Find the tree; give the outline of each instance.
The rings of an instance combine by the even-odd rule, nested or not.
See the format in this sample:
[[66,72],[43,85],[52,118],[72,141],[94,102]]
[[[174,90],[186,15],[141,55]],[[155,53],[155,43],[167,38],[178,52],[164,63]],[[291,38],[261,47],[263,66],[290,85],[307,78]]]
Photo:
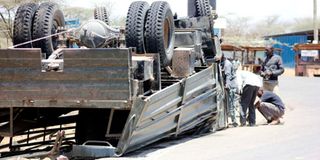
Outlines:
[[251,34],[255,37],[263,37],[268,35],[279,34],[284,33],[288,31],[288,25],[286,22],[280,21],[280,17],[277,15],[273,15],[275,16],[270,16],[263,19],[255,23],[254,26],[253,31],[252,29]]
[[233,15],[230,17],[226,17],[228,26],[225,30],[225,33],[223,39],[228,43],[234,44],[237,45],[264,45],[264,36],[284,33],[292,31],[293,26],[296,24],[292,22],[282,21],[278,15],[269,16],[258,21],[253,21],[251,18],[247,17],[241,17]]
[[0,1],[0,19],[1,17],[0,25],[0,30],[2,30],[7,39],[12,39],[12,27],[14,12],[16,7],[16,3],[17,2],[13,1],[14,2],[6,0],[5,1],[1,0],[3,1]]
[[[299,31],[312,30],[313,28],[313,18],[306,17],[304,18],[295,18],[292,23],[291,29],[294,31]],[[320,21],[318,18],[318,28],[320,28]]]
[[227,19],[227,26],[225,36],[233,36],[240,37],[244,36],[249,32],[248,29],[250,26],[249,24],[251,19],[248,17],[237,17],[239,16],[230,18],[226,17]]
[[224,31],[224,33],[223,37],[224,43],[227,43],[237,45],[244,45],[251,41],[253,41],[250,32],[251,32],[252,20],[251,18],[247,17],[242,17],[234,15],[230,15],[226,17],[224,17],[227,21],[227,27]]
[[64,14],[65,17],[68,18],[77,18],[82,22],[89,21],[87,20],[93,19],[93,9],[84,8],[76,7],[64,7],[62,10]]

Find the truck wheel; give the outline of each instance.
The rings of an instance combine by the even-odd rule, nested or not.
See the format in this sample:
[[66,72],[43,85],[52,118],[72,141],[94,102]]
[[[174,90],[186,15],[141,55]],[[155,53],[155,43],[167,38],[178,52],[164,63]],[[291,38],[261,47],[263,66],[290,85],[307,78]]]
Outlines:
[[196,9],[196,17],[203,16],[210,16],[211,14],[211,9],[209,0],[197,0],[195,1],[196,5],[195,3]]
[[150,10],[148,11],[146,24],[145,29],[146,27],[146,51],[149,53],[158,53],[160,54],[161,66],[163,67],[171,65],[171,61],[173,53],[175,36],[174,38],[174,25],[173,16],[172,12],[168,3],[163,1],[157,1],[152,3]]
[[132,3],[131,4],[127,14],[126,25],[125,34],[126,46],[129,47],[136,47],[136,52],[139,53],[145,53],[144,37],[145,27],[144,29],[146,16],[149,9],[149,5],[147,2],[141,1],[137,1]]
[[96,19],[100,20],[104,22],[108,25],[109,25],[109,20],[107,12],[106,7],[96,7],[94,10],[94,19]]
[[[33,26],[33,39],[43,38],[44,37],[57,33],[59,27],[64,27],[65,23],[64,16],[61,10],[59,9],[57,4],[50,2],[45,2],[47,3],[42,3],[39,8],[35,14]],[[41,48],[41,51],[46,54],[46,59],[50,56],[52,52],[58,48],[58,36],[54,36],[52,37],[51,37],[34,42],[33,45],[34,48]]]
[[[15,45],[23,43],[32,40],[32,32],[33,18],[37,9],[38,9],[38,5],[34,3],[25,3],[27,4],[22,4],[17,10],[15,16],[13,30],[13,45]],[[18,46],[18,48],[32,48],[32,43],[29,43],[24,45]]]

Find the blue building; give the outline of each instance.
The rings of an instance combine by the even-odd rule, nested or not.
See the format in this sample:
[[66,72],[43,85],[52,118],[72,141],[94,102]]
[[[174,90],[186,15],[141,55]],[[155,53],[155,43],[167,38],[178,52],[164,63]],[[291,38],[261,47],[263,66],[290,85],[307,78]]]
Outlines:
[[265,40],[268,40],[273,41],[273,47],[282,49],[282,55],[281,55],[283,60],[284,66],[290,68],[294,68],[295,66],[295,51],[293,50],[293,46],[296,44],[300,44],[311,43],[313,40],[313,30],[308,30],[310,31],[305,31],[290,33],[273,35],[265,36]]
[[78,18],[70,18],[65,20],[65,24],[66,28],[76,28],[80,27],[80,19]]

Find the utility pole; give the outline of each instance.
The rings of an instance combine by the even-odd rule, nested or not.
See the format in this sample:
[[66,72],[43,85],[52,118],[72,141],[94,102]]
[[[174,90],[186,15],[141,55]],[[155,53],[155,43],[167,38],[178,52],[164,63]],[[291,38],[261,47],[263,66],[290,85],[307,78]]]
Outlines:
[[313,43],[317,44],[318,42],[319,44],[319,36],[318,29],[318,25],[317,20],[318,22],[317,17],[317,0],[314,0],[313,3],[313,7],[314,7],[313,11],[313,15],[314,31],[314,38]]

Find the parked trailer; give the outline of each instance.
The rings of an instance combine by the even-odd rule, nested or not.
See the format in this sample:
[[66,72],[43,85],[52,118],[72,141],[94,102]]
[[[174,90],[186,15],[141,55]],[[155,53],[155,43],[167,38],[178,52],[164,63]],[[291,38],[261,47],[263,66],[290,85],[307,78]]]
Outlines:
[[[1,153],[1,157],[7,157],[15,155],[22,155],[27,158],[42,157],[49,157],[54,158],[61,154],[73,158],[96,158],[110,156],[118,156],[138,149],[164,138],[175,137],[188,132],[202,131],[211,129],[218,130],[227,127],[227,108],[221,72],[219,64],[213,58],[221,56],[221,50],[218,38],[212,36],[212,18],[205,9],[210,9],[208,1],[203,2],[196,0],[195,2],[201,10],[200,16],[183,19],[176,19],[174,31],[170,8],[166,2],[154,2],[151,6],[150,14],[161,16],[165,15],[164,21],[149,22],[150,29],[146,29],[146,40],[140,35],[136,38],[132,38],[138,31],[131,30],[130,25],[126,26],[127,48],[65,49],[58,50],[50,54],[49,59],[43,59],[44,51],[51,47],[51,44],[39,49],[24,48],[18,49],[0,49],[0,135],[9,139],[7,144],[2,144],[0,148],[9,150]],[[138,10],[129,10],[130,16],[145,10],[146,2],[134,2],[131,6],[140,6]],[[163,28],[158,28],[156,23],[165,24]],[[133,16],[130,20],[136,18],[141,19],[140,13],[137,17]],[[43,7],[54,6],[50,3]],[[158,32],[162,32],[164,36],[159,36]],[[164,43],[155,43],[162,39]],[[131,48],[130,44],[134,44],[136,48]],[[139,38],[147,42],[137,41]],[[136,24],[131,21],[126,24]],[[168,14],[159,14],[163,12]]]

